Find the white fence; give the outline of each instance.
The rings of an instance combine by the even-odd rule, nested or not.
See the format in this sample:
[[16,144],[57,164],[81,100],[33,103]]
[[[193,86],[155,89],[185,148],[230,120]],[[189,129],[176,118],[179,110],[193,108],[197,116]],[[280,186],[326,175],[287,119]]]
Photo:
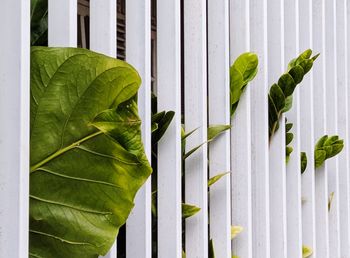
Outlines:
[[[231,257],[231,253],[243,258],[291,258],[302,257],[302,244],[309,246],[314,250],[313,258],[350,258],[349,104],[349,71],[350,1],[343,0],[184,0],[182,6],[179,0],[157,0],[157,90],[159,110],[175,110],[175,117],[158,148],[158,258],[180,258],[182,253],[181,193],[185,192],[185,201],[202,208],[197,215],[186,220],[185,247],[187,257],[208,258],[208,238],[213,238],[217,258]],[[29,103],[29,60],[30,0],[0,0],[0,7],[0,138],[0,257],[28,257]],[[149,158],[151,151],[151,97],[151,24],[151,0],[126,0],[126,58],[139,72],[143,80],[139,95],[139,106],[143,124],[143,139]],[[295,94],[293,109],[284,115],[294,124],[293,155],[286,166],[284,123],[269,144],[268,133],[268,108],[267,95],[269,87],[286,68],[287,62],[308,47],[322,54]],[[232,124],[231,132],[226,132],[215,142],[202,148],[186,161],[185,189],[181,189],[181,106],[184,106],[185,128],[189,130],[199,127],[187,144],[189,149],[207,140],[207,124],[230,124],[229,93],[229,65],[239,54],[249,50],[259,55],[259,73],[244,93]],[[151,258],[151,180],[137,194],[136,206],[127,223],[127,258]],[[116,57],[116,0],[90,0],[90,49]],[[49,0],[49,46],[77,46],[77,0]],[[313,163],[314,142],[325,134],[337,134],[345,140],[345,148],[337,157],[327,161],[325,166],[315,171]],[[210,176],[230,170],[232,175],[223,178],[211,188],[208,199],[208,167]],[[309,163],[304,175],[300,173],[300,151],[307,151]],[[243,226],[244,231],[231,242],[230,224]],[[328,212],[328,198],[333,191],[335,197]],[[116,246],[106,257],[116,257]],[[185,93],[181,102],[181,83]]]

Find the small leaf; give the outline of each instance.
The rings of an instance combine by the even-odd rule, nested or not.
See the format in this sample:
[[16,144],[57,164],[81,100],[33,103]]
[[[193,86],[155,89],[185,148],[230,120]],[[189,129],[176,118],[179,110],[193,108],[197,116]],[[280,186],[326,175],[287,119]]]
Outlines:
[[209,258],[215,258],[215,254],[213,241],[214,240],[210,239],[209,244]]
[[300,158],[301,160],[301,173],[303,174],[305,171],[307,167],[307,156],[305,152],[301,152]]
[[208,143],[208,141],[207,141],[205,142],[204,142],[201,144],[195,147],[186,153],[184,154],[183,159],[186,159],[187,158],[199,149],[204,145]]
[[214,176],[208,180],[208,187],[212,186],[212,185],[221,179],[221,178],[230,173],[231,172],[227,172],[219,174],[215,176]]
[[302,247],[302,252],[303,258],[307,258],[310,257],[313,253],[313,251],[311,247],[304,245]]
[[328,135],[325,135],[319,139],[316,144],[315,149],[319,149],[324,147],[323,146],[325,142],[328,138]]
[[212,141],[215,138],[220,134],[225,131],[231,128],[231,126],[229,125],[210,125],[208,128],[208,141]]
[[293,123],[286,123],[286,132],[288,132],[292,129],[293,125]]
[[199,207],[192,205],[184,203],[182,203],[182,218],[185,219],[193,216],[198,213],[201,209]]
[[286,113],[287,112],[292,108],[293,100],[293,96],[292,95],[288,96],[285,100],[285,105],[282,111],[282,113]]
[[286,149],[286,163],[288,163],[290,158],[291,153],[293,152],[293,148],[289,146],[287,146]]
[[292,76],[295,83],[298,84],[303,80],[304,74],[304,69],[300,66],[298,65],[290,69],[290,71],[288,73]]
[[271,87],[270,92],[271,99],[272,99],[278,114],[284,107],[285,105],[285,96],[281,89],[277,84],[273,84]]
[[278,84],[282,91],[283,91],[285,97],[286,96],[290,96],[293,92],[296,86],[296,84],[293,78],[289,73],[284,73],[279,79]]
[[326,151],[322,150],[315,150],[315,168],[318,168],[323,165],[323,164],[326,159]]
[[294,137],[293,133],[286,133],[286,145],[289,145],[292,141]]
[[167,111],[169,112],[165,112],[165,113],[159,121],[157,122],[158,126],[157,130],[152,133],[152,143],[155,144],[162,138],[169,126],[171,122],[175,115],[175,112],[171,111]]
[[235,238],[239,234],[243,231],[243,227],[239,226],[231,226],[231,240]]
[[332,192],[331,192],[328,199],[328,211],[332,210],[331,209],[331,205],[334,198],[334,194],[336,193]]

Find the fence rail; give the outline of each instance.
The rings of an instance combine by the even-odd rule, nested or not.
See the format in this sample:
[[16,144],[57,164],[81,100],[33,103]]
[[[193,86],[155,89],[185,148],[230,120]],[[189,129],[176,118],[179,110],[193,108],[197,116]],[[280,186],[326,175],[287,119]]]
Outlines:
[[[217,257],[266,258],[302,257],[302,248],[305,244],[313,249],[312,258],[350,258],[350,136],[349,127],[350,111],[349,68],[350,2],[346,0],[219,0],[158,0],[154,7],[149,0],[126,0],[126,60],[138,70],[143,82],[138,97],[139,109],[142,120],[142,135],[147,155],[151,160],[151,64],[156,64],[157,76],[155,93],[158,97],[158,110],[175,110],[175,116],[168,130],[158,145],[158,210],[158,258],[181,258],[183,248],[188,257],[208,258],[208,240],[213,240]],[[0,154],[0,257],[28,257],[29,142],[30,4],[25,0],[1,0],[0,5],[0,33],[3,37],[0,43]],[[268,127],[268,89],[287,68],[287,62],[309,47],[321,55],[294,95],[293,108],[281,117],[279,129],[270,141]],[[152,258],[151,178],[137,194],[135,207],[126,223],[126,258]],[[90,49],[113,57],[117,57],[117,0],[90,0]],[[48,0],[48,46],[77,47],[77,0]],[[256,52],[259,57],[259,69],[257,77],[246,89],[234,117],[230,118],[230,64],[244,51]],[[344,151],[319,168],[314,167],[314,147],[317,140],[325,134],[338,135],[345,141]],[[204,145],[185,161],[184,185],[182,175],[181,124],[184,120],[186,132],[198,128],[187,142],[186,151],[206,141],[208,133],[207,126],[214,124],[232,124],[231,130],[223,133],[215,142]],[[294,139],[291,145],[294,149],[290,161],[286,164],[285,118],[293,124]],[[151,8],[157,8],[156,58],[152,60],[151,39]],[[183,197],[185,202],[201,207],[200,212],[182,223],[181,204]],[[208,195],[208,179],[227,170],[230,174],[211,187]],[[308,164],[306,171],[301,175],[300,152],[307,152]],[[231,225],[243,227],[243,232],[231,241],[230,231]],[[118,257],[116,243],[105,257]]]

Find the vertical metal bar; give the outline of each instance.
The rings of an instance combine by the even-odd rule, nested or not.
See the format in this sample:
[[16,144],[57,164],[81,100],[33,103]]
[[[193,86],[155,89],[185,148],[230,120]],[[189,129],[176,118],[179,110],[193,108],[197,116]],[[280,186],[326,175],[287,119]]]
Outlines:
[[[150,34],[151,36],[150,0],[126,0],[126,60],[137,69],[142,79],[142,83],[138,97],[139,112],[142,122],[142,131],[143,141],[147,157],[151,159],[151,54],[151,41]],[[135,206],[127,222],[126,229],[126,250],[127,258],[151,258],[152,231],[151,224],[151,180],[149,179],[136,195]]]
[[49,12],[48,20],[48,24],[49,28],[48,33],[48,40],[49,46],[54,47],[77,47],[77,0],[48,0],[48,14]]
[[[270,208],[271,252],[271,256],[285,258],[287,254],[286,223],[286,185],[285,146],[285,117],[283,114],[279,122],[280,124],[279,130],[271,137],[270,142],[269,156],[270,190]],[[284,11],[283,2],[280,0],[270,0],[268,3],[267,13],[268,41],[268,81],[270,86],[277,81],[284,69],[284,33],[284,26],[283,21]]]
[[[331,135],[336,135],[338,130],[337,107],[337,55],[336,57],[337,49],[336,41],[337,35],[335,18],[336,20],[335,7],[337,1],[327,0],[325,2],[325,59],[325,69],[326,85],[325,89],[326,99],[326,134]],[[340,228],[339,219],[339,181],[338,158],[337,156],[327,160],[325,164],[328,172],[328,197],[334,193],[333,201],[328,214],[329,218],[329,247],[330,257],[340,257],[340,237],[339,232]]]
[[259,54],[259,72],[256,78],[250,85],[251,92],[251,101],[252,105],[251,110],[251,155],[252,163],[251,167],[252,187],[252,231],[253,257],[260,258],[270,258],[270,233],[269,182],[269,151],[268,128],[268,103],[267,99],[268,89],[267,66],[267,0],[250,0],[250,42],[251,50]]
[[[290,111],[286,113],[286,117],[290,123],[294,123],[291,132],[294,136],[293,141],[289,144],[293,149],[287,166],[286,177],[287,228],[287,257],[302,257],[302,224],[301,201],[301,181],[300,148],[300,103],[299,94],[300,88],[309,86],[304,84],[296,88],[293,95],[293,105]],[[284,0],[284,6],[285,12],[284,19],[284,53],[286,62],[296,57],[299,51],[299,2],[294,0]]]
[[[103,1],[97,0],[91,0],[90,3],[90,49],[94,51],[99,52],[116,58],[116,23],[117,19],[116,8],[116,0],[107,0]],[[108,258],[116,258],[117,254],[116,243],[114,243],[109,252],[105,257]]]
[[347,34],[346,29],[346,0],[342,0],[340,1],[335,1],[336,5],[335,15],[336,21],[336,54],[337,80],[334,85],[337,89],[336,104],[337,102],[337,115],[338,133],[339,137],[345,140],[344,150],[339,155],[338,161],[339,181],[339,192],[338,196],[339,200],[339,220],[340,229],[339,227],[340,239],[340,257],[349,257],[350,255],[349,223],[348,222],[350,213],[349,212],[349,163],[349,147],[347,143],[349,138],[348,109],[348,101],[347,97],[348,93],[348,83],[346,75],[346,61],[347,51],[346,38]]
[[0,117],[3,124],[0,129],[0,219],[0,257],[28,257],[29,185],[29,115],[30,105],[29,101],[30,91],[30,48],[30,1],[23,0],[19,1],[3,0],[0,4],[0,34],[2,38],[0,45]]
[[[208,88],[209,92],[208,94],[209,124],[221,124],[230,125],[230,110],[229,106],[230,98],[230,92],[229,87],[230,83],[229,72],[229,0],[220,1],[208,0]],[[230,185],[230,176],[227,175],[210,187],[210,237],[213,241],[215,249],[215,255],[219,257],[231,257],[230,224],[231,226]],[[213,142],[209,146],[209,172],[211,177],[224,172],[230,171],[230,134],[227,130]]]
[[[252,258],[252,209],[251,184],[252,184],[251,175],[251,93],[250,95],[252,85],[249,85],[242,96],[237,109],[231,121],[232,126],[231,133],[231,194],[232,216],[232,225],[244,227],[244,230],[232,241],[232,253],[240,257]],[[250,45],[249,1],[245,0],[232,0],[230,6],[230,65],[232,65],[235,59],[244,52],[249,51]]]
[[181,23],[180,6],[180,1],[174,0],[157,1],[157,79],[158,111],[171,110],[175,112],[175,116],[167,131],[161,140],[158,145],[158,258],[182,258],[182,228],[181,205],[181,182],[182,169],[181,162],[182,158],[181,145],[181,50],[180,27]]
[[[201,144],[207,140],[207,35],[207,9],[206,0],[194,0],[192,1],[184,1],[184,57],[185,109],[185,129],[188,131],[197,128],[199,129],[186,140],[186,152]],[[208,258],[208,240],[207,179],[207,146],[205,145],[195,153],[185,160],[185,202],[198,206],[202,210],[194,216],[186,219],[186,244],[185,242],[186,253],[188,257],[195,257]]]
[[[323,54],[316,63],[313,69],[313,83],[314,127],[315,144],[317,140],[325,134],[326,118],[325,76],[326,71],[325,60],[325,35],[324,31],[325,25],[325,0],[312,0],[312,17],[313,23],[312,40],[313,50],[317,53],[321,53]],[[328,189],[327,170],[325,166],[323,166],[315,170],[315,204],[316,226],[316,244],[315,249],[317,253],[317,258],[329,258],[329,244],[328,199]]]
[[[313,257],[316,257],[317,253],[316,247],[315,222],[315,180],[314,157],[314,129],[313,118],[314,114],[313,107],[313,91],[312,74],[304,78],[302,87],[299,88],[300,111],[300,147],[301,151],[305,152],[307,156],[307,167],[301,178],[302,188],[302,199],[304,200],[302,203],[302,238],[303,244],[312,248],[313,250]],[[299,0],[299,49],[302,51],[312,47],[312,0]],[[319,59],[313,66],[319,66]]]

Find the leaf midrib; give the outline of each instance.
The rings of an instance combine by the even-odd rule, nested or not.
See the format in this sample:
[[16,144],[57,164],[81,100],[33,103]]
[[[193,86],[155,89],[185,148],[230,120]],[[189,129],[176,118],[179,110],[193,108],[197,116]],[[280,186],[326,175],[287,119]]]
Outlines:
[[30,167],[30,173],[34,172],[35,171],[39,168],[55,158],[78,146],[82,143],[99,135],[103,134],[103,132],[102,131],[98,131],[85,137],[79,140],[64,148],[62,148],[60,149],[43,160]]

